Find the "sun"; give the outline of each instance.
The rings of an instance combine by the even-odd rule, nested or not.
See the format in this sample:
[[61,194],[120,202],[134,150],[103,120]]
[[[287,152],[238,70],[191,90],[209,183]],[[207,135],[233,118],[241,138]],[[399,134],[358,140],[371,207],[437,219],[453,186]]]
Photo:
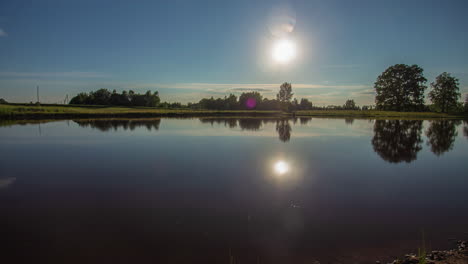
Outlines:
[[273,47],[272,54],[273,58],[276,62],[283,63],[287,63],[294,59],[296,55],[296,47],[295,43],[291,41],[286,39],[283,39],[276,42]]

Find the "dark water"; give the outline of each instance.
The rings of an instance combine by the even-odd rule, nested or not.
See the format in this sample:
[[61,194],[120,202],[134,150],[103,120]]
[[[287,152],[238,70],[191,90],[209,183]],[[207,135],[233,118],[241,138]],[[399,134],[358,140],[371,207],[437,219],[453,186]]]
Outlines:
[[422,245],[422,230],[427,250],[452,247],[451,238],[466,240],[468,233],[468,124],[461,121],[371,120],[300,118],[295,120],[255,119],[161,119],[119,120],[75,120],[40,123],[4,124],[0,128],[0,224],[1,256],[3,260],[14,258],[15,263],[311,263],[315,260],[325,263],[374,263],[412,252]]

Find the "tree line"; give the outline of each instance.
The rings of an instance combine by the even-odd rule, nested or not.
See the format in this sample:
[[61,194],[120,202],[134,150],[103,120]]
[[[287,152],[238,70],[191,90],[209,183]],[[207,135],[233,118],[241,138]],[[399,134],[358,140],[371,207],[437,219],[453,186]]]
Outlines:
[[468,112],[468,95],[465,100],[465,104],[459,102],[460,95],[459,86],[459,80],[446,72],[441,73],[430,85],[432,89],[428,94],[430,100],[432,105],[426,107],[424,100],[427,80],[423,74],[423,69],[417,65],[396,64],[386,69],[377,79],[374,85],[376,92],[375,103],[376,101],[376,109],[381,110],[404,111],[425,111],[450,112]]
[[464,112],[468,113],[468,95],[464,104],[458,100],[461,96],[459,89],[459,80],[449,73],[445,72],[436,77],[435,81],[429,84],[432,88],[428,95],[432,105],[425,105],[425,94],[427,80],[423,74],[423,69],[417,65],[396,64],[388,68],[378,76],[374,84],[375,94],[375,106],[357,106],[353,99],[349,99],[342,105],[331,105],[324,107],[315,106],[306,98],[298,99],[293,97],[292,84],[287,82],[281,84],[275,99],[269,99],[255,91],[242,93],[239,97],[233,94],[219,98],[203,98],[199,102],[184,104],[178,102],[172,103],[160,102],[159,92],[148,91],[144,94],[138,94],[133,91],[118,93],[114,90],[113,92],[103,89],[88,93],[81,93],[71,99],[69,104],[102,105],[133,106],[140,106],[166,108],[179,108],[221,110],[276,110],[287,111],[310,110],[369,110],[406,111]]
[[160,102],[159,94],[157,91],[153,93],[150,91],[148,91],[144,94],[135,93],[135,92],[131,90],[127,93],[125,90],[121,93],[117,93],[114,89],[112,93],[108,90],[103,88],[96,91],[93,91],[89,93],[81,93],[74,97],[70,100],[69,104],[86,105],[104,105],[127,106],[136,106],[157,107]]

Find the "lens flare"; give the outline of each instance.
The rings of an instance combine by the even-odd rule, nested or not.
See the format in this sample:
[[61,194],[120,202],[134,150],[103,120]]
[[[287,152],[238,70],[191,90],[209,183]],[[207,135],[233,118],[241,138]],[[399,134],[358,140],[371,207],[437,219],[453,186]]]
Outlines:
[[288,35],[292,33],[296,24],[296,13],[292,6],[287,5],[279,5],[272,8],[268,16],[267,26],[272,36],[279,38],[287,37]]
[[252,109],[256,107],[255,106],[257,105],[256,99],[254,98],[248,98],[246,101],[246,106],[248,109]]

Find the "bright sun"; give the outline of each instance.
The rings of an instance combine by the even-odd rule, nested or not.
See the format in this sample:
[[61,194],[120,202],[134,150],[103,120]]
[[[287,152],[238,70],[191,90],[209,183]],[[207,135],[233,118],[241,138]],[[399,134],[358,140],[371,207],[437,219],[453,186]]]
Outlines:
[[278,174],[283,174],[289,171],[289,166],[286,162],[282,161],[279,161],[274,164],[274,171]]
[[272,52],[273,59],[278,62],[281,63],[287,63],[296,57],[296,48],[295,43],[289,40],[283,39],[284,40],[280,40],[274,44]]

